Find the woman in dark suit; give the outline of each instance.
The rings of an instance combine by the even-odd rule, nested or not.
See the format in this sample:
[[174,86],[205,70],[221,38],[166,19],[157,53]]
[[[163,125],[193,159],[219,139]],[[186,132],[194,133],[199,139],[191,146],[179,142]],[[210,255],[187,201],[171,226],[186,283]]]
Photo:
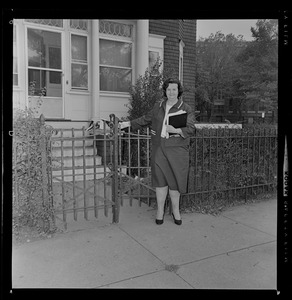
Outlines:
[[[179,208],[180,193],[187,193],[187,188],[189,168],[189,150],[190,136],[194,135],[196,121],[193,109],[181,100],[181,96],[183,92],[182,86],[179,80],[168,78],[163,85],[163,91],[165,99],[163,99],[154,105],[153,109],[141,117],[131,121],[120,123],[120,128],[122,129],[130,126],[134,130],[147,126],[151,126],[151,139],[152,143],[151,164],[152,185],[156,188],[157,208],[156,224],[163,224],[164,218],[164,206],[168,191],[170,196],[172,205],[173,217],[175,224],[180,225],[182,224]],[[175,128],[167,123],[167,119],[168,113],[187,113],[187,119],[186,126],[181,128]]]

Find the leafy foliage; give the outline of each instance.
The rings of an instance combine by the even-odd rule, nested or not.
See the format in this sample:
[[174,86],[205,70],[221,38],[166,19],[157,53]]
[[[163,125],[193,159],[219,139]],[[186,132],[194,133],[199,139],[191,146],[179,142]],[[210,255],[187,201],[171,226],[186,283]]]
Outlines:
[[[128,115],[130,120],[138,118],[142,116],[153,108],[154,104],[163,98],[162,83],[173,74],[173,70],[167,69],[161,72],[162,61],[158,58],[152,68],[145,71],[144,76],[140,75],[136,81],[135,85],[131,86],[129,90],[130,96],[129,104],[127,105],[128,109]],[[143,166],[147,164],[147,139],[143,138],[139,138],[139,143],[137,139],[131,139],[130,144],[125,140],[123,144],[123,158],[126,162],[129,161],[133,169],[132,176],[138,175],[138,169],[135,169],[138,165]],[[146,127],[139,131],[142,135],[146,135]],[[130,152],[131,158],[128,157],[129,146],[131,150]],[[137,156],[138,150],[139,148],[141,152]]]
[[190,156],[191,160],[190,165],[190,172],[189,191],[191,196],[185,196],[185,201],[183,201],[185,207],[196,207],[199,211],[203,210],[207,212],[217,213],[225,207],[232,204],[239,199],[255,198],[256,194],[263,194],[275,189],[276,185],[277,163],[277,133],[276,129],[269,126],[258,126],[257,128],[231,129],[227,130],[221,129],[203,129],[197,130],[196,136],[191,139]]
[[162,62],[159,58],[157,60],[151,69],[147,69],[144,74],[145,75],[140,75],[136,81],[135,85],[131,86],[129,90],[130,96],[129,104],[127,105],[129,118],[131,120],[140,117],[152,109],[155,103],[163,98],[162,87],[164,80],[171,76],[174,71],[165,69],[162,73],[161,70]]
[[238,112],[239,116],[244,108],[251,108],[256,111],[256,107],[274,111],[277,111],[277,87],[278,59],[278,36],[277,31],[278,27],[277,20],[258,20],[255,28],[251,27],[251,30],[254,40],[249,42],[243,40],[241,36],[235,37],[233,34],[225,35],[220,32],[211,35],[205,39],[200,39],[197,43],[196,91],[196,107],[201,111],[206,111],[210,122],[214,108],[214,105],[217,100],[223,100],[226,104],[226,100],[232,100],[234,110]]
[[278,45],[277,24],[274,20],[259,20],[257,23],[257,28],[251,28],[252,33],[255,40],[248,44],[246,48],[241,52],[237,59],[241,67],[241,90],[244,92],[247,104],[259,104],[271,110],[277,109],[277,87],[278,53]]
[[[15,109],[13,119],[13,220],[13,235],[17,238],[24,227],[28,227],[34,229],[40,234],[46,234],[55,230],[54,221],[54,213],[52,205],[51,196],[50,174],[49,170],[51,163],[51,154],[49,144],[49,140],[52,133],[52,128],[44,124],[44,121],[40,118],[35,118],[35,110],[27,108],[25,109]],[[40,97],[38,102],[42,102]]]
[[230,34],[226,36],[220,32],[218,32],[214,36],[213,34],[207,39],[198,41],[197,46],[197,58],[196,81],[196,104],[198,109],[207,111],[209,119],[211,118],[214,104],[216,100],[219,100],[232,97],[234,93],[233,88],[233,84],[239,76],[237,64],[235,60],[243,44],[242,38],[237,39],[234,35]]

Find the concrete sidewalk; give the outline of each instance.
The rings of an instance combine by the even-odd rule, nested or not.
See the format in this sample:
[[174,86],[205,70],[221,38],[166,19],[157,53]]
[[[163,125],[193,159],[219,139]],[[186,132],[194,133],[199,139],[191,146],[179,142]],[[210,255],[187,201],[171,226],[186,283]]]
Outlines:
[[121,209],[119,224],[111,224],[111,216],[106,218],[101,215],[97,221],[87,221],[69,222],[68,232],[57,235],[51,239],[41,240],[13,247],[12,260],[12,288],[161,288],[198,289],[276,289],[276,247],[277,201],[271,199],[260,202],[234,207],[217,216],[205,215],[196,213],[182,214],[183,224],[179,226],[175,225],[170,215],[165,215],[164,224],[159,226],[154,223],[156,213],[154,209],[144,204],[140,207],[134,200],[131,208],[126,202]]

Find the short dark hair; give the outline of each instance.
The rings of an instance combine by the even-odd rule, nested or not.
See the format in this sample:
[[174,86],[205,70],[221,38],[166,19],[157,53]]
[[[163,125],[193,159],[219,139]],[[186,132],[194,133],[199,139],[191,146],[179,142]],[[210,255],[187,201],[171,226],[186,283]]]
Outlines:
[[178,98],[180,98],[183,93],[183,87],[181,83],[178,79],[172,78],[168,78],[168,79],[164,81],[162,88],[163,88],[163,96],[166,97],[167,97],[166,92],[167,87],[168,89],[169,84],[173,84],[171,83],[177,84],[178,88]]

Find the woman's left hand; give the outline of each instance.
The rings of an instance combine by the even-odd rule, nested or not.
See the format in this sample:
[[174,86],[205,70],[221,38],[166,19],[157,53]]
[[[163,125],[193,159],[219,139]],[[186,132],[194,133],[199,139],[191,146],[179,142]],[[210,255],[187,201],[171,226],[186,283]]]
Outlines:
[[175,128],[171,125],[166,125],[166,132],[170,133],[179,134],[181,133],[181,129],[179,128]]

